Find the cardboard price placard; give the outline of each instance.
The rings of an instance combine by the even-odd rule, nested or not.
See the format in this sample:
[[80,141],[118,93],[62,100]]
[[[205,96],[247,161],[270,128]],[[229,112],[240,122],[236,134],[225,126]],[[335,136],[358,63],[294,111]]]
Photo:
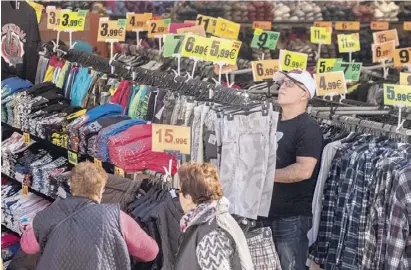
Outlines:
[[94,160],[94,164],[98,166],[103,167],[102,161],[94,157],[93,162]]
[[280,70],[284,71],[288,71],[293,70],[298,68],[299,69],[305,70],[307,66],[308,55],[307,54],[290,51],[284,50],[280,50],[279,60],[280,62]]
[[354,62],[350,63],[341,61],[337,61],[334,66],[333,70],[336,71],[342,71],[344,72],[344,76],[346,81],[357,81],[360,79],[360,75],[362,67],[362,63],[358,62]]
[[210,50],[206,61],[211,61],[215,63],[224,63],[232,65],[236,65],[237,59],[242,42],[234,40],[230,40],[212,37],[211,39]]
[[29,187],[27,185],[23,184],[22,185],[22,194],[23,196],[27,196],[29,193]]
[[147,21],[152,19],[152,14],[150,13],[141,14],[131,13],[127,13],[127,22],[126,31],[141,31],[139,32],[147,31],[148,29]]
[[313,26],[316,27],[320,27],[331,28],[333,27],[333,23],[330,21],[317,21],[315,22],[314,22]]
[[272,22],[268,21],[254,21],[253,24],[253,29],[260,29],[268,31],[272,30]]
[[236,23],[233,22],[219,17],[217,20],[217,23],[216,28],[214,34],[216,36],[233,40],[237,40],[240,29],[240,24]]
[[[227,73],[233,71],[238,70],[238,66],[236,65],[223,64],[221,72],[222,74]],[[217,74],[219,74],[220,70],[220,65],[218,64],[214,64],[214,72]]]
[[380,62],[385,61],[394,57],[395,51],[395,41],[390,41],[388,42],[387,42],[379,44],[372,44],[373,58],[373,62]]
[[181,54],[181,50],[185,35],[183,34],[166,34],[164,37],[163,57],[172,57],[177,54]]
[[82,31],[84,30],[85,22],[87,11],[80,11],[76,12],[61,10],[60,17],[60,21],[59,30],[62,31]]
[[330,72],[334,71],[334,66],[337,61],[342,61],[342,59],[335,59],[337,58],[328,59],[320,58],[317,63],[317,66],[316,73],[321,73]]
[[340,22],[336,22],[335,27],[336,30],[349,31],[359,31],[360,29],[360,22],[358,21],[338,21]]
[[68,159],[69,163],[73,165],[77,165],[78,163],[78,157],[77,153],[73,152],[69,150],[67,151],[68,153]]
[[407,65],[411,65],[411,47],[407,48],[395,49],[394,58],[394,66],[397,67],[401,67]]
[[318,27],[311,27],[311,43],[320,44],[324,44],[329,45],[331,44],[332,32],[332,28]]
[[60,21],[61,11],[60,9],[57,9],[53,6],[49,6],[46,8],[47,18],[47,29],[57,31],[59,30]]
[[401,72],[400,75],[400,84],[402,85],[406,85],[411,86],[411,73],[409,73]]
[[112,20],[108,20],[108,18],[100,18],[98,34],[98,39],[96,40],[100,42],[113,41],[125,41],[126,31],[126,26],[127,22],[126,19]]
[[269,31],[265,31],[261,29],[255,29],[253,38],[251,43],[251,47],[254,48],[260,48],[258,49],[264,48],[272,50],[275,50],[280,34],[279,32]]
[[395,46],[399,46],[399,42],[397,30],[396,29],[392,29],[390,30],[377,32],[373,33],[373,37],[374,41],[375,44],[379,44],[391,41],[395,41]]
[[389,28],[389,22],[378,21],[374,21],[370,23],[370,26],[371,30],[388,30]]
[[181,50],[181,55],[185,57],[191,57],[199,59],[206,60],[209,52],[209,48],[211,44],[211,39],[191,34],[187,34],[185,38],[184,39]]
[[411,86],[407,85],[406,85],[384,84],[384,105],[405,105],[409,107],[411,107]]
[[193,27],[188,27],[177,29],[177,33],[180,34],[189,33],[198,35],[204,37],[206,37],[206,33],[203,27],[204,26],[191,26]]
[[411,21],[407,21],[403,23],[403,30],[406,31],[411,31]]
[[157,124],[152,124],[152,151],[156,152],[175,151],[181,154],[191,154],[191,128],[184,126],[165,125]]
[[200,14],[198,14],[197,17],[196,21],[195,21],[197,25],[199,25],[203,26],[206,32],[210,34],[214,34],[217,24],[217,19],[213,17],[207,16]]
[[324,96],[327,94],[345,94],[347,90],[343,72],[342,71],[338,71],[336,72],[332,72],[319,74],[315,74],[315,78],[317,87],[317,96]]
[[23,133],[24,139],[24,144],[29,145],[31,140],[30,138],[30,134],[26,132]]
[[148,38],[161,38],[164,34],[168,34],[169,32],[169,26],[171,22],[171,20],[169,19],[166,19],[162,20],[151,20],[147,22],[149,28],[148,29]]
[[[195,26],[197,24],[189,23],[170,23],[169,29],[169,33],[172,34],[176,34],[178,33],[177,30],[185,28],[187,28]],[[202,28],[204,32],[205,34],[204,28]]]
[[121,177],[125,177],[125,171],[122,169],[116,166],[114,168],[114,174]]
[[355,33],[353,34],[347,34],[349,35],[343,34],[337,35],[339,52],[342,53],[346,53],[359,51],[361,49],[360,46],[360,42],[359,33]]
[[279,61],[280,60],[263,60],[261,61],[252,61],[251,64],[252,66],[253,80],[256,81],[272,80],[275,73],[280,70]]
[[33,7],[36,13],[37,21],[39,24],[41,20],[41,17],[44,6],[40,4],[36,3],[32,1],[26,1],[29,5]]

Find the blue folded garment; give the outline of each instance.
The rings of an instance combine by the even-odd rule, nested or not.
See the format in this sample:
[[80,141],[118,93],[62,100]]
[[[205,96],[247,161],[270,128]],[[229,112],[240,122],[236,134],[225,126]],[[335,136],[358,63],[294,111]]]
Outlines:
[[1,82],[2,87],[1,96],[3,98],[4,98],[18,91],[19,90],[29,88],[33,85],[32,84],[30,81],[24,80],[18,77],[12,77],[7,79],[6,79]]

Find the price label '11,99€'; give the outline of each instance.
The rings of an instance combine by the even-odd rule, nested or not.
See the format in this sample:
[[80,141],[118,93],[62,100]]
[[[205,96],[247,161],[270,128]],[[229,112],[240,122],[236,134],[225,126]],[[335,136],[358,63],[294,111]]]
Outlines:
[[182,154],[191,154],[191,127],[168,125],[152,124],[152,151],[157,152],[174,151],[178,152]]

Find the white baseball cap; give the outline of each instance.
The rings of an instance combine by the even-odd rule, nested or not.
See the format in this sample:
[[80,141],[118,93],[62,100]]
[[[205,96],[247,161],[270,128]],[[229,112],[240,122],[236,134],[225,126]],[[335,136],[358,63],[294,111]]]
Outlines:
[[277,82],[282,81],[286,78],[288,78],[294,81],[296,81],[300,83],[306,87],[310,94],[310,98],[313,98],[315,94],[316,90],[316,83],[314,79],[308,71],[303,70],[299,69],[295,69],[288,72],[279,71],[274,75],[273,80]]

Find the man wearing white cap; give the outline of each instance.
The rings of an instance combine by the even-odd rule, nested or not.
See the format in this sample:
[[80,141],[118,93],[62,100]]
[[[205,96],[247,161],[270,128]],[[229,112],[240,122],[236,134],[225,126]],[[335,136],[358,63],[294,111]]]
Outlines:
[[316,86],[315,81],[307,71],[296,70],[286,73],[278,71],[273,80],[281,83],[278,98],[278,104],[282,107],[281,117],[277,129],[277,139],[278,143],[275,181],[269,217],[269,222],[273,233],[273,237],[283,270],[301,270],[306,269],[305,264],[308,257],[309,246],[307,234],[312,225],[312,200],[318,174],[323,144],[322,134],[318,124],[306,112],[309,100],[314,96]]

